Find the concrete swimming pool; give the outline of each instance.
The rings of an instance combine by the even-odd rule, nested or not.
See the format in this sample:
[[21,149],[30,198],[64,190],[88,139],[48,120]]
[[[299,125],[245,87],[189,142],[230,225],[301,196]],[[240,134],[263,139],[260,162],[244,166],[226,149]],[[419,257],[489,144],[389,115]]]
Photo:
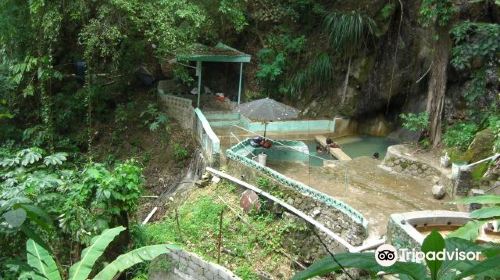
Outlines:
[[[324,166],[337,159],[325,151],[321,152],[317,152],[318,143],[312,139],[300,141],[301,140],[275,140],[271,149],[261,148],[256,148],[249,145],[248,150],[252,152],[246,156],[255,160],[258,154],[265,153],[267,156],[267,161],[271,164],[288,163],[299,163],[311,166],[319,167]],[[372,156],[375,152],[379,153],[381,159],[385,156],[387,149],[390,145],[396,144],[396,141],[381,137],[365,136],[349,136],[347,137],[335,138],[334,141],[339,144],[344,152],[352,158],[356,158],[362,156]]]
[[[256,165],[256,172],[264,168],[258,164],[256,156],[260,152],[264,152],[268,155],[267,168],[291,180],[302,183],[306,186],[326,195],[351,207],[367,218],[369,235],[375,238],[385,235],[389,216],[394,213],[433,209],[450,210],[454,209],[453,205],[447,204],[449,197],[439,201],[433,199],[431,193],[432,185],[431,181],[393,173],[379,166],[387,149],[394,141],[384,138],[364,136],[333,138],[353,159],[349,161],[339,161],[328,155],[319,155],[315,153],[316,144],[315,140],[291,141],[293,140],[276,141],[271,149],[252,148],[247,140],[241,142],[231,148],[231,152],[245,157],[250,166]],[[380,160],[373,159],[371,155],[375,152],[380,152]],[[230,159],[237,159],[233,155]],[[278,142],[284,142],[281,146]]]

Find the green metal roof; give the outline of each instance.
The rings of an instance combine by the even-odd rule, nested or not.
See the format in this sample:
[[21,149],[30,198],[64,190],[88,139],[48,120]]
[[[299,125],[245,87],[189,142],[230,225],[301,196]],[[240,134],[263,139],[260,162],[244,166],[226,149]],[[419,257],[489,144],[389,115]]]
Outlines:
[[176,56],[177,60],[182,61],[192,61],[215,62],[237,62],[248,63],[251,59],[251,55],[244,53],[219,42],[215,47],[209,47],[201,44],[197,44],[193,45],[186,50],[179,52]]

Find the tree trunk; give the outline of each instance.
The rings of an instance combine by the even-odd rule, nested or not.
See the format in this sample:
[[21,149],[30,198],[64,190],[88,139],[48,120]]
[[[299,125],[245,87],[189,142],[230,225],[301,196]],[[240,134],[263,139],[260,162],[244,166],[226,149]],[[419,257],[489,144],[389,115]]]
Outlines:
[[441,144],[442,131],[441,126],[442,118],[444,107],[444,102],[446,90],[447,76],[447,68],[449,60],[449,55],[451,44],[451,40],[448,31],[448,27],[436,27],[436,33],[439,37],[434,43],[433,67],[431,71],[430,79],[428,88],[427,107],[427,111],[429,115],[430,126],[429,129],[429,136],[434,148]]
[[346,74],[344,82],[342,95],[341,104],[342,106],[345,102],[346,96],[348,84],[349,83],[349,79],[351,64],[351,58],[349,58],[347,71]]

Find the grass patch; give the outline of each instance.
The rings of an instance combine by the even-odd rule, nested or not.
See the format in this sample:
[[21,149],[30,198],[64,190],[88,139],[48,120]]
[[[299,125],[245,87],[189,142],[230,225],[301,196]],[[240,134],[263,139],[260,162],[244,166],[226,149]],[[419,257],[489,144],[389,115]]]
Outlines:
[[142,235],[146,244],[173,243],[179,245],[188,251],[196,253],[208,261],[217,262],[217,239],[219,231],[220,212],[224,211],[222,227],[223,237],[223,251],[221,255],[221,264],[234,272],[243,279],[259,279],[258,272],[265,272],[282,279],[289,279],[294,273],[294,265],[292,260],[284,255],[295,256],[300,250],[291,237],[291,233],[309,230],[303,225],[298,223],[291,219],[281,219],[269,211],[263,210],[259,213],[244,214],[239,205],[239,193],[236,187],[227,183],[221,183],[201,189],[192,192],[184,204],[178,206],[178,227],[175,211],[171,211],[162,221],[142,228]]

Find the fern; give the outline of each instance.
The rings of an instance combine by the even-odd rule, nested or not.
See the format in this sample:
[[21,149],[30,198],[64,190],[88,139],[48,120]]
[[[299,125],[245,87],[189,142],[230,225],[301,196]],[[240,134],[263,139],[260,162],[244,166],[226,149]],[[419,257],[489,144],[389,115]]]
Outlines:
[[3,167],[11,167],[19,165],[20,161],[21,163],[21,158],[17,157],[13,157],[15,158],[5,158],[0,161],[0,165]]
[[25,149],[20,151],[16,156],[17,157],[21,158],[21,165],[23,166],[27,166],[34,163],[38,161],[42,158],[42,150],[37,148],[28,148],[30,149]]
[[44,163],[46,166],[53,165],[60,165],[65,161],[67,160],[67,154],[65,153],[55,153],[55,154],[48,156],[47,155],[44,159]]

